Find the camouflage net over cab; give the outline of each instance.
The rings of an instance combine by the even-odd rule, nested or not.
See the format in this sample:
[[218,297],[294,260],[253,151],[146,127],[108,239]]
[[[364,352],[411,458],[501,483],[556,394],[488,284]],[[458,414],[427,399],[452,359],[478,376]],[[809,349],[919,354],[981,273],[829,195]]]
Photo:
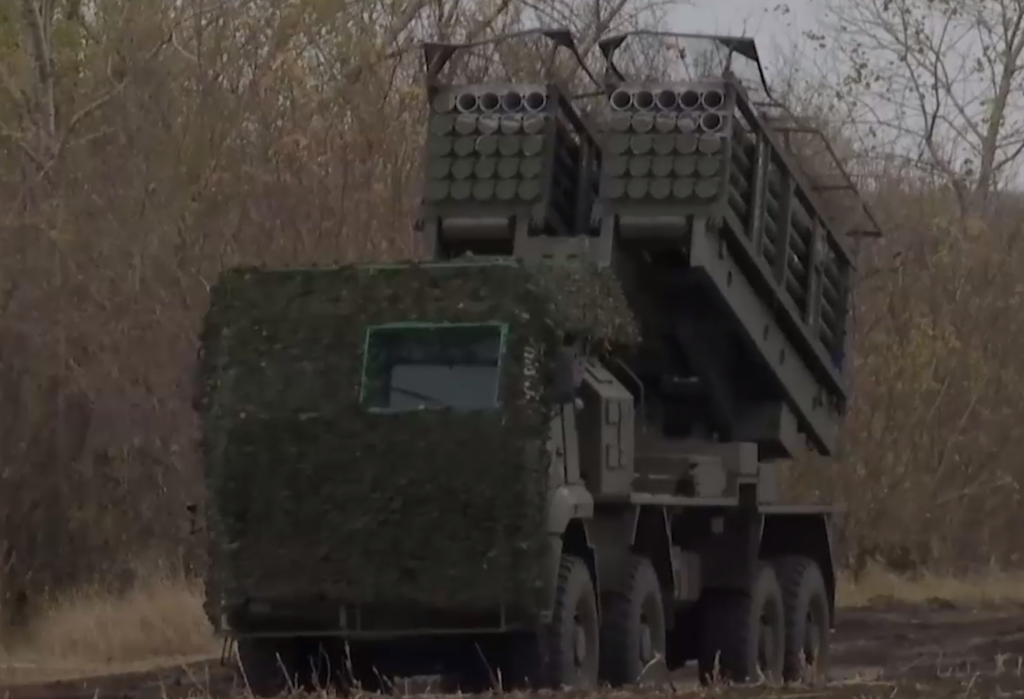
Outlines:
[[[544,586],[547,460],[526,456],[545,442],[550,410],[550,356],[562,332],[581,333],[613,344],[632,343],[638,334],[612,273],[582,266],[527,269],[515,262],[481,262],[282,271],[241,269],[224,272],[213,290],[202,338],[197,406],[201,414],[211,550],[206,609],[216,619],[221,595],[229,606],[247,599],[307,600],[319,596],[354,604],[382,604],[485,611],[504,603],[513,609],[535,612]],[[374,387],[361,386],[369,328],[389,324],[465,323],[504,327],[497,409],[464,411],[445,409],[374,411],[360,397]],[[541,367],[531,400],[525,387],[524,358],[533,348]]]

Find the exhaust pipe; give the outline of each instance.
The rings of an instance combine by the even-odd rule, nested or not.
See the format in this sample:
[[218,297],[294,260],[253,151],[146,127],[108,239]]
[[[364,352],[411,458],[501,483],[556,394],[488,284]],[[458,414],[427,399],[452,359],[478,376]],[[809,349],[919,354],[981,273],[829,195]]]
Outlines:
[[455,104],[458,111],[465,114],[475,111],[478,105],[478,99],[476,95],[468,92],[460,93]]
[[638,110],[646,111],[650,110],[654,107],[655,101],[653,93],[647,90],[641,90],[634,94],[633,102]]
[[611,95],[609,101],[612,109],[616,111],[624,111],[629,109],[633,103],[633,96],[627,90],[617,89]]
[[547,104],[547,96],[541,92],[532,92],[526,95],[524,102],[527,110],[531,112],[538,112],[544,109]]
[[706,112],[700,116],[700,125],[702,130],[706,132],[716,132],[723,126],[724,122],[722,115],[716,112]]
[[672,90],[663,90],[657,94],[656,103],[661,110],[667,111],[675,109],[678,104],[678,95]]
[[724,95],[721,90],[714,89],[710,89],[705,92],[701,98],[701,104],[707,109],[718,109],[724,102]]
[[500,100],[497,94],[489,92],[482,94],[479,98],[478,103],[482,111],[486,113],[491,113],[497,110],[500,105]]
[[685,90],[678,95],[678,104],[685,110],[692,110],[698,107],[701,102],[701,94],[695,90]]

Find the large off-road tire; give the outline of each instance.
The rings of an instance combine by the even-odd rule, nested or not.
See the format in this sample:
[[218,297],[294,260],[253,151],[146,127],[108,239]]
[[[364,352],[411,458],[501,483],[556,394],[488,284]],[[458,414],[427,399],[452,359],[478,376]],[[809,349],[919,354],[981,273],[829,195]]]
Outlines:
[[785,640],[784,612],[781,589],[772,565],[760,563],[749,590],[744,592],[728,591],[715,591],[705,594],[702,600],[702,633],[699,656],[699,671],[701,682],[706,683],[719,679],[738,683],[764,680],[770,682],[782,682]]
[[645,557],[631,555],[622,589],[610,592],[603,606],[601,634],[601,673],[604,680],[613,686],[629,685],[638,682],[643,674],[658,665],[665,666],[666,650],[666,620],[660,584],[651,562]]
[[786,633],[783,676],[786,682],[809,682],[824,678],[828,668],[830,631],[831,623],[828,593],[819,565],[809,558],[800,556],[778,558],[773,562],[780,585],[782,595]]
[[600,629],[596,594],[590,572],[585,562],[581,558],[563,554],[560,565],[556,596],[551,624],[547,632],[545,684],[555,688],[568,687],[576,689],[588,689],[597,687],[599,681]]
[[508,649],[502,654],[501,681],[505,690],[525,687],[534,687],[586,689],[595,688],[599,683],[600,627],[595,590],[588,567],[582,559],[569,555],[563,555],[560,563],[554,607],[550,624],[538,634],[525,638],[509,639]]

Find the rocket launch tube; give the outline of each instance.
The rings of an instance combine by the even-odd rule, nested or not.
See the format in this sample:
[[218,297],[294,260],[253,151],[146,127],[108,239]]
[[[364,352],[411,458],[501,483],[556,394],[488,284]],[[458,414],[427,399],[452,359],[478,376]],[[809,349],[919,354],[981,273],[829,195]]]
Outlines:
[[478,105],[478,100],[476,95],[470,92],[466,92],[459,94],[459,95],[456,101],[456,107],[460,113],[469,113],[474,111]]

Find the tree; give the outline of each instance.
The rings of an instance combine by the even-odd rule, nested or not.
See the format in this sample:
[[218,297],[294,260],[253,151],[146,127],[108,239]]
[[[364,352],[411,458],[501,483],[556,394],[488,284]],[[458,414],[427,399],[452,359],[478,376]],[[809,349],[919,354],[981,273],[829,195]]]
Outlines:
[[1024,119],[1018,116],[1024,103],[1024,4],[1018,0],[856,0],[852,2],[831,2],[830,36],[819,38],[836,47],[846,74],[840,85],[845,98],[858,106],[862,123],[906,152],[907,163],[928,176],[940,176],[952,188],[963,215],[983,214],[1001,186],[1019,174],[1020,157],[1024,151]]
[[848,425],[844,460],[832,474],[840,497],[850,506],[845,535],[852,554],[871,552],[906,566],[979,565],[991,558],[1005,564],[1017,560],[1014,532],[1020,530],[1020,488],[1024,475],[1014,456],[1023,445],[1016,426],[1023,417],[1016,384],[1024,372],[1021,289],[1014,279],[1024,268],[1019,244],[1021,199],[1012,189],[1024,147],[1024,125],[1018,119],[1024,48],[1024,4],[1011,0],[835,0],[826,31],[808,37],[819,43],[822,64],[835,72],[823,76],[838,107],[831,115],[848,114],[845,129],[860,136],[858,170],[887,224],[887,239],[862,262],[853,410]]
[[114,577],[153,554],[184,567],[199,564],[184,505],[202,499],[191,385],[198,329],[209,284],[222,267],[233,264],[305,265],[418,255],[413,229],[424,113],[420,39],[469,40],[537,24],[569,23],[590,48],[599,34],[628,26],[652,26],[661,18],[658,0],[430,0],[176,0],[14,0],[0,5],[0,235],[0,497],[4,595],[51,590]]

